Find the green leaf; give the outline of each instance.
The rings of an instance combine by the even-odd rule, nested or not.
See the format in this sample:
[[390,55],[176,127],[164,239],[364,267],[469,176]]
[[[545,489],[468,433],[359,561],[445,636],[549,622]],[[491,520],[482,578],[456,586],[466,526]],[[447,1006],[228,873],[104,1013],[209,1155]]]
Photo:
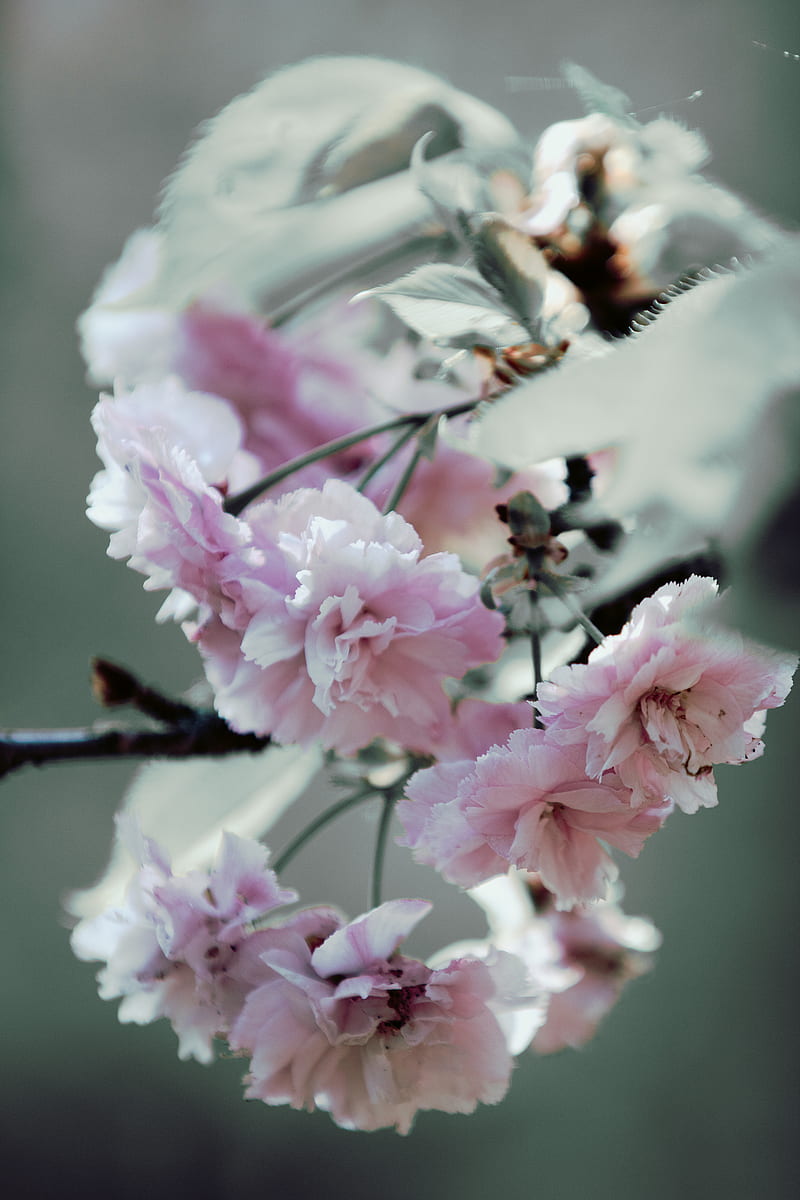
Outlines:
[[444,158],[425,159],[425,151],[434,138],[433,132],[428,132],[415,144],[411,157],[410,167],[412,175],[420,191],[430,201],[442,223],[457,240],[463,244],[467,238],[470,225],[469,215],[487,207],[486,189],[483,181],[475,167],[462,152],[451,153]]
[[532,534],[543,537],[550,533],[550,514],[529,491],[519,491],[507,501],[508,523],[514,536],[523,536],[527,534]]
[[561,63],[561,70],[566,82],[576,90],[587,113],[600,113],[620,121],[629,126],[638,127],[638,123],[631,115],[631,102],[629,97],[620,89],[602,82],[584,67],[568,60]]
[[388,304],[400,319],[424,337],[453,344],[502,346],[513,345],[528,340],[528,332],[503,305],[500,296],[477,272],[469,268],[430,263],[391,283],[360,293],[355,299],[374,295]]
[[472,234],[480,225],[485,215],[497,208],[501,200],[496,186],[502,177],[518,183],[521,196],[525,194],[531,168],[528,154],[522,152],[522,145],[516,153],[509,147],[499,147],[488,157],[485,152],[464,148],[452,151],[445,156],[427,157],[434,135],[428,132],[415,144],[411,157],[410,169],[416,185],[432,204],[440,220],[460,243],[470,244]]
[[541,252],[528,236],[511,226],[498,214],[485,214],[470,238],[470,244],[477,269],[483,277],[499,294],[508,308],[527,329],[529,339],[538,340],[539,314],[542,306],[548,271],[547,264]]
[[493,595],[490,577],[482,581],[479,594],[481,601],[485,607],[491,610],[497,610],[497,605]]

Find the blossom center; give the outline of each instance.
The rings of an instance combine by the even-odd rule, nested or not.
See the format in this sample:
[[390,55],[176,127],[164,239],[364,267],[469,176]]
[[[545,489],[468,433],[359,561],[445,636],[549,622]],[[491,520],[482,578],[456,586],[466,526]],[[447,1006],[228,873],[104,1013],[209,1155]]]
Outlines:
[[688,717],[689,693],[685,691],[675,693],[659,688],[654,688],[640,699],[639,706],[639,715],[645,739],[672,764],[684,766],[693,771],[699,770],[703,763],[702,758],[710,747],[711,742],[700,726]]
[[376,1029],[377,1034],[383,1036],[391,1036],[400,1031],[411,1019],[415,1002],[425,993],[425,985],[418,984],[405,986],[388,992],[385,998],[385,1003],[391,1014],[379,1022]]
[[374,685],[370,684],[369,675],[372,660],[383,653],[391,643],[397,623],[396,617],[381,618],[371,611],[354,585],[349,585],[342,595],[327,598],[320,607],[318,617],[309,625],[306,641],[306,657],[310,676],[316,685],[314,704],[327,714],[343,699],[370,704],[373,700]]

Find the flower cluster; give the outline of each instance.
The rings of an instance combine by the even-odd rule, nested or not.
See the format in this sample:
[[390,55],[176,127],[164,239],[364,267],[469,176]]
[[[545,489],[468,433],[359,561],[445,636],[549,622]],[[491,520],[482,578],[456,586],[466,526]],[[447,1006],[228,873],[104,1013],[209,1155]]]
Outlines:
[[[785,702],[797,659],[748,640],[721,622],[716,579],[694,572],[677,534],[660,545],[642,511],[602,511],[618,466],[611,440],[574,428],[544,462],[537,437],[506,430],[515,469],[475,452],[482,421],[498,421],[508,391],[530,398],[530,429],[558,424],[558,405],[537,407],[538,376],[548,374],[545,392],[610,354],[604,333],[628,334],[641,307],[685,272],[764,248],[771,234],[742,204],[699,177],[705,142],[665,118],[643,126],[627,114],[627,98],[568,67],[590,113],[552,127],[530,151],[501,116],[420,72],[411,72],[410,113],[450,123],[406,145],[418,117],[365,109],[334,130],[335,87],[323,144],[265,151],[261,106],[283,112],[288,71],[231,108],[232,140],[225,115],[210,127],[170,185],[157,229],[135,233],[79,323],[90,379],[115,390],[101,397],[92,417],[102,466],[89,491],[88,517],[111,535],[108,549],[166,595],[158,619],[176,619],[199,652],[215,714],[125,684],[147,716],[170,723],[203,753],[203,720],[325,763],[327,787],[345,790],[283,849],[276,871],[341,811],[380,799],[368,912],[350,921],[334,907],[293,908],[299,893],[280,885],[262,845],[227,832],[213,862],[205,824],[188,873],[176,876],[158,840],[158,772],[144,813],[119,824],[135,863],[125,895],[77,925],[71,941],[78,957],[101,961],[100,996],[119,999],[121,1021],[170,1020],[183,1056],[211,1062],[215,1038],[248,1060],[247,1097],[328,1112],[342,1128],[409,1130],[418,1111],[470,1112],[505,1095],[516,1055],[584,1045],[630,980],[647,971],[660,937],[649,921],[622,913],[615,850],[635,858],[676,808],[687,814],[718,803],[714,768],[759,757],[767,711]],[[395,814],[404,828],[396,843],[471,895],[488,915],[488,937],[449,947],[425,963],[400,949],[432,906],[423,899],[382,899],[383,862]],[[354,298],[324,294],[363,270],[365,287],[396,253],[403,260],[433,235],[440,257]],[[238,240],[216,202],[244,188],[260,220]],[[317,66],[329,83],[344,69],[367,91],[381,91],[389,64]],[[265,836],[287,798],[282,792],[264,819],[227,811],[224,825]],[[459,154],[443,150],[459,128]]]
[[669,802],[638,809],[631,804],[632,793],[611,770],[596,780],[588,779],[578,756],[553,745],[544,729],[515,730],[504,747],[494,747],[475,761],[440,764],[417,773],[408,784],[408,799],[397,807],[416,859],[434,866],[450,881],[467,888],[507,870],[509,866],[540,873],[545,885],[558,896],[560,907],[601,899],[618,872],[602,843],[608,843],[636,857],[648,836],[660,828],[672,808]]
[[557,122],[544,132],[535,149],[531,201],[520,219],[520,227],[546,245],[568,277],[590,275],[587,301],[596,314],[602,309],[607,317],[645,303],[670,286],[682,272],[765,249],[774,236],[768,224],[751,213],[739,198],[704,179],[698,172],[711,156],[703,135],[663,115],[643,125],[631,114],[627,97],[617,90],[599,89],[588,73],[572,65],[570,81],[598,105],[583,118]]
[[714,580],[693,576],[685,584],[664,586],[636,607],[622,631],[594,649],[586,663],[559,668],[538,686],[536,703],[546,726],[513,731],[504,746],[496,745],[476,757],[438,763],[414,774],[398,811],[416,859],[434,866],[450,881],[469,888],[511,867],[539,873],[562,909],[603,898],[618,872],[605,843],[637,857],[646,839],[661,827],[675,804],[687,812],[716,803],[714,763],[741,763],[760,755],[765,710],[784,703],[797,659],[747,643],[736,633],[710,628],[707,607],[718,593]]
[[555,907],[555,898],[538,875],[513,871],[472,888],[470,894],[486,913],[490,938],[470,945],[473,953],[486,956],[494,946],[520,958],[532,978],[543,980],[547,993],[545,1019],[530,1023],[531,1009],[514,1012],[506,1034],[519,1053],[528,1047],[536,1054],[551,1054],[567,1047],[579,1048],[592,1038],[601,1020],[612,1010],[627,982],[649,971],[662,938],[648,919],[627,916],[618,904],[618,889],[599,903],[563,911]]
[[748,762],[763,753],[761,737],[767,710],[781,705],[788,695],[797,659],[746,642],[737,632],[714,629],[711,607],[718,594],[715,580],[693,576],[683,584],[667,584],[637,606],[622,631],[591,652],[587,664],[556,669],[548,682],[539,684],[537,705],[547,724],[548,735],[557,745],[576,749],[589,777],[600,780],[612,769],[631,791],[634,806],[671,800],[686,813],[717,804],[714,764]]
[[395,512],[382,517],[373,504],[345,483],[331,479],[321,491],[304,489],[255,507],[248,523],[258,560],[255,569],[242,569],[239,559],[221,587],[237,596],[232,615],[224,611],[195,631],[219,710],[235,728],[270,733],[281,742],[307,742],[317,739],[347,755],[384,734],[420,751],[431,751],[449,718],[449,706],[441,682],[499,656],[502,621],[480,604],[477,581],[464,572],[456,556],[442,553],[421,557],[422,545],[412,527]]
[[77,924],[72,936],[73,950],[80,959],[106,961],[98,979],[103,999],[122,997],[119,1020],[143,1025],[164,1016],[169,1020],[179,1037],[179,1057],[211,1062],[213,1037],[227,1032],[240,1012],[258,966],[264,938],[252,929],[252,922],[297,899],[295,891],[280,888],[274,873],[266,867],[267,849],[259,844],[226,834],[213,869],[175,878],[163,849],[129,825],[124,832],[140,865],[121,903]]
[[507,1091],[513,1061],[497,1016],[515,1008],[531,1011],[536,1028],[541,1020],[543,995],[519,959],[498,950],[487,960],[460,956],[435,969],[397,952],[399,946],[432,907],[427,901],[391,900],[348,923],[333,909],[311,908],[277,919],[274,911],[297,899],[296,892],[280,888],[273,872],[266,868],[267,850],[258,843],[226,835],[213,869],[175,878],[163,852],[156,844],[128,829],[128,836],[139,843],[140,867],[121,904],[77,925],[71,939],[77,956],[106,962],[98,978],[103,999],[122,997],[119,1020],[143,1024],[165,1017],[179,1036],[179,1057],[211,1062],[214,1038],[225,1037],[233,1049],[252,1058],[246,1096],[298,1108],[325,1109],[345,1128],[370,1129],[391,1126],[406,1134],[417,1111],[472,1112],[478,1103],[497,1103]]

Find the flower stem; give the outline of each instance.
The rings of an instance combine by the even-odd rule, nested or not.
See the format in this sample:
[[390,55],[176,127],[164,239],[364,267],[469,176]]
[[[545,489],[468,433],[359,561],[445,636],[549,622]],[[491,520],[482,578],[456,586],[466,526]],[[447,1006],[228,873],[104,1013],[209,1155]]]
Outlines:
[[535,706],[535,700],[538,686],[542,679],[541,644],[541,639],[539,627],[539,614],[537,597],[532,592],[530,598],[532,619],[531,632],[531,644],[533,675],[533,686],[534,704],[532,708],[532,723],[534,729],[540,729],[544,727],[539,713]]
[[356,490],[363,493],[366,487],[377,474],[402,448],[416,434],[416,428],[410,424],[400,435],[385,453],[372,464],[365,472],[358,484]]
[[383,511],[385,515],[396,509],[409,485],[423,452],[422,445],[418,444],[413,453],[400,478],[397,482],[386,502]]
[[275,860],[271,867],[277,875],[283,869],[318,831],[341,814],[374,795],[376,790],[370,786],[347,797],[336,803],[319,815],[294,837],[283,851]]
[[394,789],[390,789],[384,794],[382,811],[375,845],[370,888],[370,908],[377,908],[381,902],[384,866],[389,830],[393,813],[396,794]]
[[[416,413],[403,415],[332,440],[288,461],[245,490],[227,499],[223,506],[226,512],[237,516],[252,502],[257,499],[266,491],[294,473],[309,465],[347,449],[361,441],[385,432],[411,425],[416,429],[431,419],[431,413]],[[437,419],[441,416],[456,416],[472,411],[480,402],[477,398],[451,406],[434,414]]]
[[[556,592],[548,588],[559,598],[569,610],[577,622],[584,630],[593,642],[598,646],[604,644],[605,636],[602,632],[586,615],[570,595],[560,591]],[[541,584],[548,587],[546,579],[540,579]]]

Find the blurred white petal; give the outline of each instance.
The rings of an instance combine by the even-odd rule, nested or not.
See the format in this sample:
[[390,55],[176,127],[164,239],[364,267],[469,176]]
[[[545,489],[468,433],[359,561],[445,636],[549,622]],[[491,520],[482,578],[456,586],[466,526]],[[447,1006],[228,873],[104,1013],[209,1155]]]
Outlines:
[[[222,830],[244,837],[260,838],[273,826],[292,802],[302,794],[322,763],[321,750],[274,746],[259,754],[232,755],[221,758],[196,758],[183,761],[154,761],[144,766],[137,774],[124,800],[122,812],[134,815],[143,834],[156,840],[170,856],[173,872],[178,876],[192,869],[206,867],[214,860]],[[67,912],[86,919],[121,901],[129,882],[140,865],[135,861],[121,839],[116,837],[105,873],[94,887],[70,893],[66,901]]]
[[546,375],[520,386],[493,404],[475,427],[473,450],[512,469],[541,458],[590,452],[610,446],[619,446],[618,466],[602,501],[605,512],[615,515],[666,509],[702,535],[718,532],[736,495],[750,441],[763,413],[777,392],[800,383],[800,239],[785,237],[778,252],[756,266],[705,281],[671,301],[651,324],[604,356],[589,360],[566,359]]

